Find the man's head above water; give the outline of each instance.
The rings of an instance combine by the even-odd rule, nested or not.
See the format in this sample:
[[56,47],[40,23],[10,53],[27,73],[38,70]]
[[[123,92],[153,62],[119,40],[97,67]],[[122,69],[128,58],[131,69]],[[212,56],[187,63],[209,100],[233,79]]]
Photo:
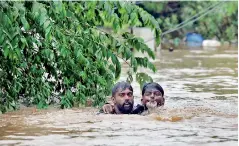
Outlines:
[[133,108],[134,103],[133,90],[132,86],[129,83],[125,82],[119,82],[113,87],[112,92],[112,98],[111,96],[112,101],[114,104],[114,109],[117,114],[123,113],[121,114],[127,114],[131,113],[131,112]]
[[142,100],[141,98],[142,105],[138,104],[133,110],[134,100],[133,93],[133,89],[131,85],[129,83],[125,82],[119,82],[113,87],[112,92],[111,103],[107,103],[102,107],[102,111],[105,113],[116,114],[139,114],[143,112],[149,108],[151,109],[156,107],[163,106],[164,104],[164,91],[162,87],[157,83],[153,82],[144,84],[143,88],[142,89]]
[[143,85],[142,92],[142,104],[147,106],[148,108],[150,107],[154,107],[163,106],[164,104],[165,99],[164,98],[164,92],[163,88],[157,83],[153,82],[151,83],[147,83]]

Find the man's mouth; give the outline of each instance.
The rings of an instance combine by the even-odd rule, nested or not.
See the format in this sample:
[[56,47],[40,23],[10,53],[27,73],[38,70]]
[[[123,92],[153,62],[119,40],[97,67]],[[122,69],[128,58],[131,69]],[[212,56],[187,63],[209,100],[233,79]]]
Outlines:
[[125,102],[124,107],[127,108],[131,107],[131,104],[130,103],[126,103]]

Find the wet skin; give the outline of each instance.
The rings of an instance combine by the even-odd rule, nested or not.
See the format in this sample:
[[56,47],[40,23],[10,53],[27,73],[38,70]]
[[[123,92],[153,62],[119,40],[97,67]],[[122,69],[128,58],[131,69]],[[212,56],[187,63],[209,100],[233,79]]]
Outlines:
[[119,91],[112,97],[111,98],[114,105],[114,109],[116,114],[128,114],[132,111],[134,103],[134,101],[133,92],[131,90],[127,89],[124,90],[120,89],[119,89]]
[[164,98],[162,95],[162,93],[158,90],[154,88],[149,89],[151,88],[147,89],[146,88],[144,95],[142,97],[142,103],[144,106],[145,104],[147,108],[153,108],[161,106],[165,105],[164,104],[165,99]]
[[[135,108],[137,109],[133,111],[132,110],[133,106],[132,107],[130,103],[133,105],[133,93],[129,90],[127,89],[123,91],[115,93],[115,97],[112,97],[112,102],[108,104],[105,104],[102,108],[104,113],[113,114],[113,113],[118,114],[125,114],[123,113],[129,114],[131,109],[132,113],[130,114],[138,114],[148,109],[153,109],[164,105],[164,97],[163,97],[161,92],[158,90],[154,88],[148,88],[150,89],[146,89],[144,95],[143,95],[141,100],[142,106],[139,106],[140,109]],[[145,106],[146,108],[146,109],[144,108]],[[140,111],[137,111],[138,110]]]

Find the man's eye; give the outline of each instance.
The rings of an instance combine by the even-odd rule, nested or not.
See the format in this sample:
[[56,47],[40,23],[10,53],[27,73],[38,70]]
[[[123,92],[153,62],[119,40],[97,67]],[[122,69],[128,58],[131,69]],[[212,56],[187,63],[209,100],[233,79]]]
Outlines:
[[124,94],[122,93],[120,93],[119,96],[124,97]]
[[162,96],[160,92],[155,92],[155,94],[154,92],[155,96]]
[[145,92],[146,97],[147,96],[151,95],[151,92]]
[[127,94],[129,95],[127,96],[132,97],[133,93],[132,94],[131,92]]

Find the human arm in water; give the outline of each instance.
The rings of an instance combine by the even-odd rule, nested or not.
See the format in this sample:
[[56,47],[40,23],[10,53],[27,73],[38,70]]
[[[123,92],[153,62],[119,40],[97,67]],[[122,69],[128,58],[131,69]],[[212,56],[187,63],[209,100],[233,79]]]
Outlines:
[[110,114],[114,114],[115,113],[114,108],[114,106],[112,102],[108,102],[106,103],[105,103],[102,107],[100,111],[100,113]]
[[130,113],[133,114],[140,114],[146,110],[147,110],[147,107],[143,105],[139,104],[133,109],[134,110]]

